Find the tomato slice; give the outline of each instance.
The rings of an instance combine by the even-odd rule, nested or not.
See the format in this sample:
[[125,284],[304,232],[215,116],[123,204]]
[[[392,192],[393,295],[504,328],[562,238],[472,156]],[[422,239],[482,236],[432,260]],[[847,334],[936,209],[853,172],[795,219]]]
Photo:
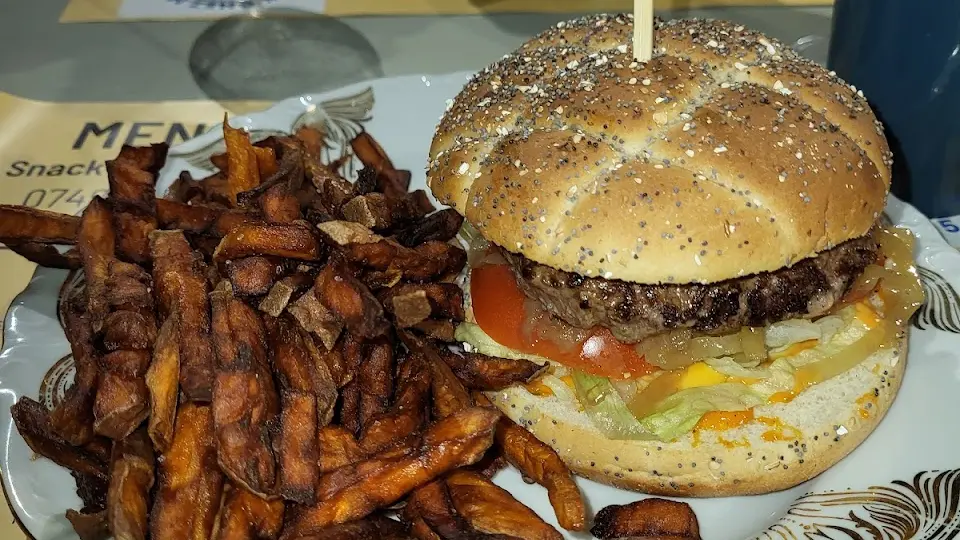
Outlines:
[[[649,364],[631,345],[619,342],[607,328],[593,328],[585,337],[573,343],[559,343],[546,337],[547,332],[538,332],[536,328],[547,325],[540,322],[540,318],[549,316],[543,313],[530,313],[526,308],[526,297],[520,289],[510,267],[502,264],[488,264],[473,268],[471,275],[471,294],[472,306],[476,322],[491,338],[502,345],[525,353],[540,355],[570,367],[600,376],[617,379],[641,376],[659,370],[656,366]],[[554,319],[548,323],[554,328],[558,325],[567,326],[561,321]],[[534,331],[525,333],[523,328],[532,326]],[[556,335],[555,331],[548,334]]]

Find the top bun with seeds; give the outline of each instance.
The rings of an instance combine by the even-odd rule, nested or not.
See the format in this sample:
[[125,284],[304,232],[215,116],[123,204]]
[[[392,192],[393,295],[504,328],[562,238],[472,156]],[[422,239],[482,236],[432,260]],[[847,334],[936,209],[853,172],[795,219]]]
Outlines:
[[644,64],[633,61],[631,15],[599,15],[556,25],[476,75],[454,100],[438,126],[431,148],[427,183],[440,201],[456,209],[488,240],[531,261],[575,274],[645,284],[712,283],[785,267],[868,233],[884,206],[890,182],[891,155],[881,127],[861,93],[776,40],[730,22],[695,20],[656,21],[652,59]]

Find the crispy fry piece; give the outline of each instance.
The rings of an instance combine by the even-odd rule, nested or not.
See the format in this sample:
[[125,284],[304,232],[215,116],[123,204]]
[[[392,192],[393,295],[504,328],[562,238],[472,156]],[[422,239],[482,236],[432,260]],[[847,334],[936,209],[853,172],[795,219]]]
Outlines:
[[270,442],[270,431],[277,420],[279,405],[267,358],[265,329],[258,313],[245,303],[232,295],[229,284],[224,282],[211,294],[213,339],[217,360],[217,369],[212,400],[216,432],[218,461],[225,474],[235,483],[262,497],[272,494],[276,475],[276,465]]
[[52,431],[71,445],[80,446],[90,442],[94,436],[93,421],[94,423],[93,405],[97,390],[99,376],[98,355],[94,346],[92,331],[88,320],[78,309],[67,309],[64,319],[65,334],[70,344],[76,372],[74,383],[65,393],[64,399],[50,412],[49,419]]
[[261,301],[258,308],[262,311],[274,317],[279,316],[287,307],[291,299],[294,295],[304,291],[312,285],[316,277],[308,271],[302,270],[298,271],[281,279],[272,285],[267,294]]
[[72,509],[68,509],[65,516],[72,526],[80,540],[107,540],[110,536],[110,532],[108,522],[106,509],[95,513],[86,513],[78,512]]
[[96,432],[116,440],[124,439],[144,421],[149,413],[149,394],[145,380],[145,375],[150,363],[152,348],[157,336],[157,330],[153,299],[151,294],[152,278],[139,266],[112,259],[109,265],[106,293],[106,301],[111,311],[104,322],[102,345],[107,352],[100,360],[101,376],[94,403],[94,428]]
[[150,532],[152,540],[208,540],[211,536],[214,522],[220,507],[224,478],[217,461],[212,410],[210,406],[187,402],[178,409],[173,439],[169,450],[165,452],[159,466],[159,479],[150,520]]
[[220,540],[274,540],[278,537],[283,526],[283,521],[285,506],[283,500],[275,500],[269,501],[261,498],[240,487],[232,486],[227,491],[220,515],[219,528],[216,538]]
[[393,392],[394,365],[393,344],[387,339],[381,338],[369,343],[365,360],[361,363],[358,380],[360,389],[359,422],[361,430],[376,417],[386,412]]
[[81,225],[81,218],[66,214],[22,206],[8,205],[0,205],[0,242],[9,243],[18,243],[29,242],[45,244],[72,244],[77,243]]
[[287,307],[287,311],[294,316],[303,329],[318,336],[327,350],[332,349],[343,330],[343,323],[333,312],[322,304],[318,298],[315,289],[311,288]]
[[231,210],[198,204],[186,204],[165,199],[157,199],[156,204],[158,224],[163,229],[178,229],[189,233],[210,235],[219,239],[238,226],[260,222],[259,217],[247,211],[237,210]]
[[107,287],[106,283],[115,248],[115,239],[111,213],[106,202],[96,195],[84,210],[77,235],[77,247],[82,259],[88,300],[87,311],[92,330],[95,335],[100,333],[108,313],[106,294]]
[[116,540],[146,540],[148,531],[148,518],[150,491],[154,483],[155,456],[145,429],[141,429],[114,443],[110,469],[110,483],[107,496],[107,516],[110,530]]
[[72,249],[62,252],[52,245],[30,242],[24,243],[8,243],[7,246],[12,251],[26,259],[43,267],[75,270],[80,268],[82,264],[79,254],[75,249]]
[[[526,477],[545,487],[559,523],[564,529],[580,531],[586,528],[586,510],[584,500],[571,472],[553,449],[539,440],[531,433],[505,416],[499,421],[496,431],[496,443],[506,459]],[[479,405],[487,406],[491,403],[482,394],[476,393],[475,397]]]
[[428,319],[413,326],[414,329],[418,330],[428,337],[441,342],[448,343],[453,343],[457,342],[456,337],[456,326],[454,322],[450,320],[446,320]]
[[166,160],[167,144],[159,144],[148,147],[135,147],[124,145],[116,158],[105,162],[110,192],[109,197],[114,209],[114,227],[117,232],[118,245],[117,254],[126,260],[142,264],[148,262],[150,257],[149,235],[157,226],[155,202],[155,183],[157,174]]
[[282,390],[282,410],[279,436],[275,440],[275,447],[278,454],[279,470],[277,492],[282,497],[303,504],[312,504],[315,500],[315,489],[319,475],[318,464],[317,431],[321,421],[325,424],[331,419],[337,396],[336,387],[325,363],[311,355],[292,317],[287,315],[269,322],[268,327],[270,349],[274,351],[274,368],[278,382]]
[[278,172],[279,165],[273,148],[254,145],[252,149],[255,155],[257,163],[260,178],[268,178]]
[[401,228],[395,232],[394,237],[401,245],[412,248],[429,241],[435,241],[446,242],[456,237],[463,223],[464,217],[458,212],[450,207],[433,213]]
[[271,225],[249,224],[236,227],[223,237],[214,254],[214,260],[221,261],[243,258],[256,255],[281,257],[305,261],[318,261],[322,256],[324,251],[310,227],[302,223],[295,224],[275,224]]
[[353,373],[349,371],[344,359],[342,341],[337,343],[328,351],[322,343],[318,345],[316,338],[301,327],[301,334],[307,349],[314,361],[321,362],[326,365],[327,369],[330,374],[336,388],[340,388],[352,379]]
[[428,283],[424,284],[403,284],[385,290],[378,295],[385,308],[394,315],[398,325],[402,327],[409,327],[414,326],[430,318],[445,318],[460,321],[464,320],[463,297],[463,291],[460,286],[454,283]]
[[228,277],[233,287],[234,294],[241,296],[258,296],[267,293],[275,282],[284,271],[284,264],[280,261],[260,256],[254,256],[226,261],[226,269]]
[[33,452],[48,459],[65,468],[103,480],[108,479],[108,464],[100,457],[86,448],[73,446],[54,434],[51,428],[48,414],[43,405],[27,397],[22,397],[11,408],[12,416],[18,431]]
[[351,382],[342,387],[340,395],[341,397],[338,419],[339,423],[349,430],[351,434],[355,435],[359,433],[361,427],[360,422],[360,410],[361,394],[359,382],[353,379]]
[[179,341],[180,357],[179,380],[180,389],[188,400],[207,401],[211,400],[214,372],[214,355],[210,340],[210,320],[206,266],[199,255],[193,251],[181,231],[156,231],[151,238],[151,250],[154,262],[153,273],[161,317],[169,317],[172,311],[176,311],[179,318]]
[[602,539],[631,538],[643,538],[669,540],[700,540],[700,534],[698,521],[691,507],[686,503],[659,498],[647,498],[625,505],[610,505],[600,510],[595,517],[593,526],[590,531],[596,537]]
[[401,339],[413,353],[422,355],[426,360],[430,370],[432,380],[431,386],[434,414],[438,417],[443,418],[469,407],[473,406],[473,400],[467,390],[446,363],[442,359],[440,349],[425,339],[406,332],[400,331]]
[[411,540],[403,525],[399,522],[379,514],[374,514],[362,519],[329,527],[308,536],[298,537],[302,540],[367,540],[371,539],[386,540]]
[[351,146],[358,159],[368,168],[375,172],[377,180],[377,190],[391,197],[401,196],[407,191],[411,178],[410,171],[396,169],[386,153],[373,137],[366,132],[362,132],[351,141]]
[[434,209],[423,189],[417,191],[401,196],[389,197],[381,193],[369,193],[357,196],[347,202],[342,208],[344,218],[376,231],[385,231],[423,217]]
[[390,328],[383,314],[383,308],[367,287],[351,274],[342,262],[334,260],[327,264],[317,277],[314,288],[315,293],[320,303],[334,313],[350,331],[367,338],[373,338],[383,335]]
[[328,498],[318,497],[321,501],[315,505],[303,508],[285,530],[283,538],[290,539],[309,534],[314,534],[328,526],[358,519],[370,514],[377,508],[392,504],[408,493],[453,469],[470,464],[478,460],[492,443],[493,429],[499,417],[498,413],[486,408],[472,408],[457,413],[436,423],[426,431],[421,446],[412,454],[383,461],[383,465],[368,471],[354,483],[334,493]]
[[302,504],[311,504],[315,502],[316,492],[316,483],[319,478],[316,435],[317,429],[317,400],[311,394],[302,392],[282,391],[281,396],[282,409],[280,433],[274,441],[278,467],[277,492],[282,498]]
[[[270,223],[292,223],[297,220],[301,219],[300,202],[287,183],[272,185],[263,195],[260,199],[260,210],[266,221]],[[294,173],[303,175],[302,168]]]
[[382,450],[410,435],[419,432],[426,420],[430,388],[430,377],[429,372],[421,356],[412,354],[401,363],[399,371],[397,397],[391,408],[365,424],[359,441],[360,447],[370,455]]
[[246,131],[240,128],[233,128],[229,124],[225,113],[223,124],[224,141],[226,146],[227,162],[227,181],[232,202],[236,204],[236,198],[239,193],[250,190],[259,185],[261,181],[260,168],[255,150]]
[[168,450],[173,437],[179,388],[180,348],[178,335],[180,331],[179,316],[175,311],[161,326],[154,348],[152,362],[147,371],[145,380],[150,396],[150,412],[148,420],[148,434],[155,448],[162,453]]
[[509,493],[478,473],[466,470],[456,470],[448,475],[445,480],[454,506],[459,514],[475,529],[483,533],[503,535],[530,540],[562,540],[563,536],[555,529],[544,521],[533,511],[518,501]]
[[[108,488],[108,481],[91,475],[80,473],[76,471],[69,471],[72,477],[76,486],[76,493],[83,503],[80,512],[86,514],[100,512],[106,510],[106,499]],[[97,459],[99,459],[105,463],[109,463],[110,455],[109,448],[103,456],[97,455]],[[92,445],[88,444],[85,449],[93,453]]]
[[410,496],[403,511],[404,519],[412,524],[412,528],[416,536],[421,539],[458,539],[477,540],[484,535],[477,534],[463,518],[455,510],[446,483],[442,480],[437,480],[418,489]]
[[466,263],[466,254],[461,247],[441,242],[430,241],[413,248],[408,248],[376,234],[359,224],[347,221],[329,221],[317,225],[322,240],[340,251],[346,260],[374,270],[399,273],[406,280],[420,282],[460,271]]
[[117,350],[107,354],[101,358],[101,377],[94,404],[94,428],[97,433],[115,440],[123,439],[135,430],[146,418],[149,413],[149,394],[145,380],[145,375],[150,363],[151,355],[150,350]]
[[233,203],[229,190],[226,169],[219,169],[216,173],[197,181],[186,171],[182,171],[165,194],[166,199],[182,203],[203,205],[212,204],[223,207],[230,207]]
[[470,352],[453,352],[447,349],[441,349],[441,357],[468,388],[487,391],[500,390],[518,383],[526,383],[540,376],[549,366],[522,359],[507,359],[492,357],[480,353]]
[[359,446],[353,435],[346,429],[341,426],[333,425],[327,425],[319,430],[317,436],[318,458],[318,468],[321,473],[326,473],[363,460],[367,455]]

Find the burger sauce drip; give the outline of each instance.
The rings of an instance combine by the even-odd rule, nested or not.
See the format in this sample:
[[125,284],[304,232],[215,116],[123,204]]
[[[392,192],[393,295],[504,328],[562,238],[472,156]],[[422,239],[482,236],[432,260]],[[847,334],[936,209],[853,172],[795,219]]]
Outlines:
[[647,363],[632,345],[620,342],[606,328],[596,328],[586,331],[574,328],[554,318],[527,299],[520,289],[510,267],[504,264],[484,264],[473,268],[470,281],[472,305],[476,322],[484,332],[499,344],[524,353],[539,355],[574,369],[578,369],[595,375],[617,379],[637,377],[658,371],[657,367]]

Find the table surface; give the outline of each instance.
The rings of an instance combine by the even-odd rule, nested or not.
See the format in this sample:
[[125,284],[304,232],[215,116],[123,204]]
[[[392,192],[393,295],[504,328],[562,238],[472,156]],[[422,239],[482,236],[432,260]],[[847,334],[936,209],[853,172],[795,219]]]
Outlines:
[[[353,17],[340,19],[326,17],[250,20],[63,24],[57,21],[67,1],[19,2],[15,0],[0,0],[0,45],[6,53],[0,55],[0,91],[32,99],[54,101],[140,101],[213,98],[273,100],[305,92],[328,90],[367,78],[424,73],[438,73],[481,68],[554,22],[574,16],[570,14],[493,14],[462,16]],[[658,14],[666,18],[695,16],[731,19],[791,43],[805,35],[829,36],[831,7],[786,7],[772,6],[676,10]],[[810,52],[814,60],[824,60],[825,45]]]

